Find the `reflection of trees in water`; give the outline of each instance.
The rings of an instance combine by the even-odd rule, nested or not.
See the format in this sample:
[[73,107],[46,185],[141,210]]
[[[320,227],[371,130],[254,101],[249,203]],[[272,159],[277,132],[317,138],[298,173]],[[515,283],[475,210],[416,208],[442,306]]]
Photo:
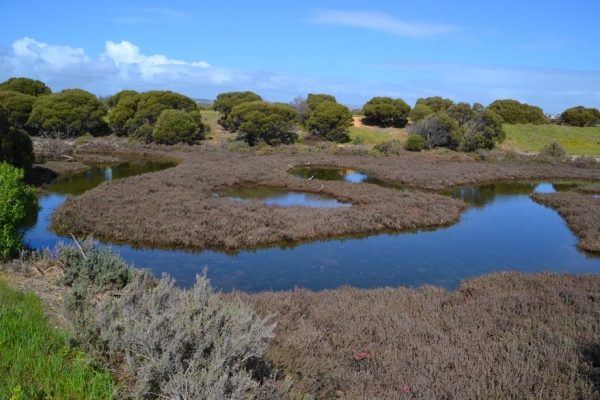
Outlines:
[[344,179],[348,172],[348,170],[339,168],[325,168],[299,167],[291,170],[290,173],[295,176],[301,178],[307,179],[314,175],[314,179],[327,180],[344,180]]
[[482,207],[491,202],[499,195],[531,195],[539,183],[527,182],[511,182],[509,183],[498,183],[467,187],[463,187],[452,189],[444,193],[454,198],[460,199],[475,207]]

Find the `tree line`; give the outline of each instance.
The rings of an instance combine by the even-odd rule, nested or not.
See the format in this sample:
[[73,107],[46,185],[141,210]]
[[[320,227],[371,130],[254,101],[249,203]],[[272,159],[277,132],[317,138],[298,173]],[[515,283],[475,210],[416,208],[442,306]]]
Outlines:
[[[54,93],[42,81],[26,78],[11,78],[0,84],[0,161],[6,161],[20,168],[29,168],[33,161],[30,135],[59,139],[70,139],[87,134],[97,136],[112,134],[143,143],[155,142],[160,144],[195,143],[205,138],[211,128],[203,121],[200,111],[202,107],[189,97],[175,92],[154,90],[145,92],[124,90],[108,97],[100,98],[89,92],[79,89],[67,89]],[[418,99],[413,108],[400,98],[374,97],[362,107],[365,123],[381,127],[406,127],[409,133],[422,137],[412,143],[422,142],[425,148],[441,146],[466,151],[492,147],[504,138],[501,124],[544,124],[548,121],[541,108],[509,99],[495,101],[486,107],[480,104],[456,103],[449,99],[437,96]],[[311,94],[296,97],[289,103],[267,102],[256,93],[236,91],[219,94],[211,107],[222,115],[217,122],[228,131],[237,133],[239,139],[253,146],[262,142],[272,145],[292,143],[297,140],[299,129],[316,139],[338,142],[349,142],[349,129],[353,124],[353,113],[329,94]],[[575,126],[588,127],[600,124],[600,113],[598,109],[580,106],[567,109],[561,114],[560,123]]]

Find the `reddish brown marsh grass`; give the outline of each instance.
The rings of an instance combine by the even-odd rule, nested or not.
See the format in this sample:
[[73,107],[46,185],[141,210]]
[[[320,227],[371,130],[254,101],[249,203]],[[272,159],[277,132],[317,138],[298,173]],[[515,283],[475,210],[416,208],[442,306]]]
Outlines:
[[[366,172],[383,180],[423,189],[442,189],[447,187],[508,179],[571,178],[600,179],[600,169],[583,169],[563,166],[476,162],[453,162],[448,157],[431,154],[381,158],[369,156],[335,155],[325,153],[295,154],[297,147],[289,146],[269,150],[272,154],[240,153],[223,150],[217,146],[195,146],[168,152],[162,146],[146,146],[142,148],[118,148],[125,151],[168,155],[183,161],[177,167],[156,173],[106,183],[76,198],[69,198],[53,216],[53,227],[59,231],[106,238],[131,243],[163,246],[216,247],[236,248],[354,234],[430,227],[456,223],[466,206],[463,202],[430,193],[397,191],[366,184],[298,179],[287,173],[288,168],[303,164],[340,166]],[[317,192],[320,185],[324,185],[323,193],[354,205],[348,208],[318,209],[296,206],[288,207],[252,202],[246,204],[215,196],[221,189],[247,183],[270,186],[300,191]],[[101,143],[102,150],[111,144]]]
[[[593,196],[570,192],[558,192],[556,193],[535,193],[531,196],[533,200],[557,211],[566,221],[568,226],[580,240],[578,247],[584,250],[594,252],[600,252],[600,199]],[[589,190],[585,185],[578,190],[593,192],[595,187],[591,186]]]
[[261,314],[277,313],[276,336],[266,353],[274,369],[280,371],[280,376],[291,376],[295,382],[287,396],[299,400],[306,392],[320,399],[330,399],[341,395],[345,399],[501,399],[595,399],[599,397],[600,354],[600,275],[527,274],[507,272],[467,280],[454,292],[434,287],[362,290],[347,287],[319,292],[300,290],[289,292],[251,294],[237,293],[229,294],[255,306]]

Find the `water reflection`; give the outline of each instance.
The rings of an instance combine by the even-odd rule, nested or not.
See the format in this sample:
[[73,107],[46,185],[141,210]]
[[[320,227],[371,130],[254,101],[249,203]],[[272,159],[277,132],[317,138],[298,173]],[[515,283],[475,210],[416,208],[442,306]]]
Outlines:
[[250,200],[254,200],[261,201],[267,204],[275,204],[285,206],[300,205],[310,207],[324,208],[331,207],[349,207],[351,204],[342,203],[330,196],[318,193],[308,193],[288,191],[284,189],[271,187],[253,185],[249,186],[239,186],[225,190],[221,194],[232,199],[246,202]]
[[345,181],[357,183],[363,182],[377,185],[382,187],[391,188],[399,190],[403,190],[404,186],[397,184],[383,181],[377,178],[362,172],[345,168],[329,167],[331,168],[321,167],[300,166],[289,170],[289,173],[296,177],[305,179],[332,180]]

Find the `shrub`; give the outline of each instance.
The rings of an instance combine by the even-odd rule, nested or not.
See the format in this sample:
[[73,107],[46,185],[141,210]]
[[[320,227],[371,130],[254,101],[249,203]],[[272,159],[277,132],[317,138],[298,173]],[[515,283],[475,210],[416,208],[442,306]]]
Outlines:
[[376,150],[383,154],[388,155],[400,154],[402,151],[402,146],[400,141],[396,139],[395,139],[380,143],[374,146],[374,150]]
[[0,164],[0,259],[6,259],[16,255],[23,246],[22,239],[22,234],[20,229],[26,218],[29,211],[38,207],[38,202],[35,194],[35,190],[28,187],[20,181],[24,175],[23,171],[4,162]]
[[417,151],[417,152],[422,150],[424,146],[424,141],[423,137],[417,134],[411,134],[413,135],[409,135],[405,144],[405,149],[409,151]]
[[190,144],[203,137],[204,126],[201,120],[201,116],[197,113],[189,113],[182,110],[172,109],[167,109],[162,111],[156,122],[152,132],[152,138],[158,143],[172,145],[179,143],[186,143]]
[[[68,267],[62,282],[72,286],[66,302],[67,310],[73,323],[75,339],[87,350],[103,356],[116,372],[130,376],[129,393],[124,395],[135,398],[174,398],[246,399],[249,390],[259,386],[252,376],[252,370],[266,369],[262,356],[273,336],[274,325],[268,323],[269,317],[260,320],[249,307],[237,302],[224,302],[211,287],[205,273],[197,278],[195,286],[188,291],[174,287],[174,280],[165,275],[158,282],[148,270],[134,271],[109,249],[95,249],[91,241],[82,243],[81,250],[73,246],[63,246],[58,251],[58,256]],[[106,292],[117,288],[120,292]]]
[[552,157],[561,158],[565,156],[566,154],[566,150],[559,144],[555,141],[554,141],[547,145],[546,145],[541,149],[540,154]]

